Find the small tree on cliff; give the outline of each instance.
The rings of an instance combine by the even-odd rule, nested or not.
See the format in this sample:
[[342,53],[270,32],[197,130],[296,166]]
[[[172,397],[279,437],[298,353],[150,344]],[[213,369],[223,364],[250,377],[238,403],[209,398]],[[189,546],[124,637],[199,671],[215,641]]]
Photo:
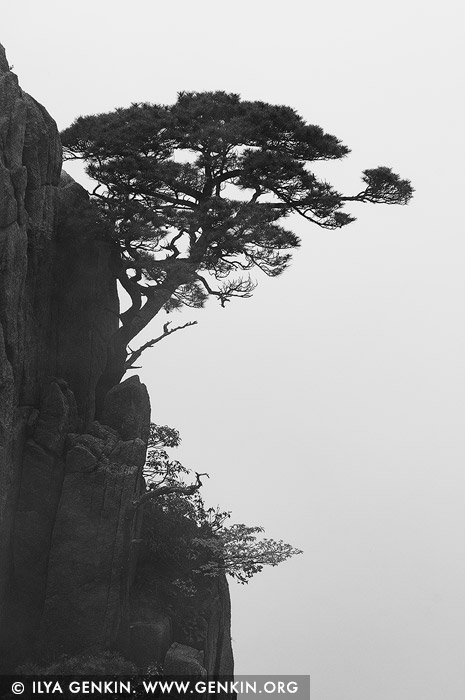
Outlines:
[[303,552],[280,540],[265,539],[257,537],[264,531],[262,527],[241,524],[225,525],[231,513],[212,508],[206,508],[199,491],[202,485],[199,477],[207,475],[196,473],[196,481],[188,485],[182,479],[191,472],[178,461],[171,458],[165,448],[177,447],[180,442],[179,432],[171,428],[152,424],[148,446],[147,462],[144,471],[148,490],[135,502],[134,507],[149,506],[145,516],[145,534],[148,545],[160,560],[173,563],[176,576],[195,584],[196,574],[202,576],[217,576],[224,572],[244,585],[265,566],[276,566],[293,556]]
[[341,228],[355,219],[342,208],[349,201],[395,204],[406,204],[412,196],[412,186],[385,166],[363,171],[363,190],[353,195],[343,195],[313,174],[308,167],[312,161],[342,159],[350,151],[334,136],[324,133],[320,127],[307,124],[291,107],[240,100],[238,95],[221,92],[200,93],[180,93],[174,106],[137,104],[105,114],[78,118],[62,135],[66,159],[84,159],[88,175],[98,183],[92,193],[119,249],[119,260],[115,275],[130,297],[131,307],[121,315],[121,326],[110,342],[106,367],[98,388],[98,402],[113,385],[119,382],[132,358],[127,345],[163,308],[168,311],[185,306],[202,307],[209,296],[215,296],[223,305],[233,297],[250,297],[255,286],[249,274],[255,267],[271,277],[281,274],[289,263],[291,251],[299,246],[299,237],[281,224],[292,212],[325,229]]

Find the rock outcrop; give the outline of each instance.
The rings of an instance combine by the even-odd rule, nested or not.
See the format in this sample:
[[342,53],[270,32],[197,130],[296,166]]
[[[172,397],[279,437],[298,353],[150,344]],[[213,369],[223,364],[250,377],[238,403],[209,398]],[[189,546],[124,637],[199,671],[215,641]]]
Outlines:
[[[135,376],[109,390],[98,423],[95,419],[95,389],[105,366],[108,341],[119,325],[119,306],[114,265],[118,250],[102,224],[84,189],[61,171],[61,146],[55,122],[41,105],[21,90],[0,46],[0,656],[2,673],[29,659],[36,661],[64,653],[77,655],[89,648],[127,652],[140,668],[164,665],[168,650],[178,642],[169,611],[131,594],[137,571],[141,515],[133,506],[145,488],[142,476],[150,419],[148,392]],[[211,609],[202,656],[207,672],[232,674],[229,625],[229,597],[226,581],[217,581],[211,592]]]
[[[106,342],[118,326],[119,309],[115,279],[110,267],[115,248],[99,234],[97,216],[84,190],[67,176],[61,177],[61,147],[55,123],[42,106],[22,92],[2,53],[0,83],[0,134],[2,146],[0,164],[0,349],[1,374],[0,445],[2,496],[0,516],[2,532],[1,571],[3,658],[18,658],[35,650],[40,628],[39,646],[68,650],[69,630],[62,625],[65,618],[82,631],[73,635],[81,649],[95,641],[105,647],[115,643],[126,595],[131,531],[125,521],[126,507],[142,489],[142,473],[151,410],[146,390],[135,377],[118,387],[118,400],[108,402],[107,414],[122,412],[119,401],[129,399],[130,409],[125,417],[120,415],[122,433],[93,423],[95,387],[105,362]],[[93,560],[93,573],[85,565],[90,556]],[[122,423],[131,423],[131,438]],[[75,611],[76,620],[70,620],[70,610]]]
[[45,390],[39,410],[32,409],[26,429],[29,436],[24,446],[22,460],[21,479],[12,532],[11,551],[11,570],[5,619],[6,627],[10,632],[8,643],[19,651],[27,650],[33,645],[40,622],[48,573],[48,561],[51,545],[51,540],[63,483],[65,465],[64,446],[69,432],[77,429],[77,414],[74,396],[64,382],[51,381]]
[[234,663],[231,639],[231,604],[228,583],[224,575],[213,580],[210,594],[208,623],[205,644],[205,666],[210,674],[227,677],[232,676]]
[[[58,206],[61,151],[56,125],[46,111],[19,88],[16,76],[9,70],[3,48],[0,52],[0,366],[0,526],[2,533],[0,555],[0,628],[9,650],[12,630],[5,620],[10,613],[12,591],[19,586],[14,581],[13,531],[17,508],[30,509],[28,495],[20,493],[23,465],[26,460],[26,471],[34,471],[33,464],[46,449],[39,443],[31,444],[25,454],[26,440],[40,406],[42,389],[48,370],[48,346],[53,288],[53,262],[55,246],[54,225]],[[55,470],[56,454],[47,454],[45,470]]]
[[[48,562],[44,609],[42,614],[39,647],[43,653],[49,649],[54,653],[77,653],[88,647],[110,649],[117,646],[120,632],[126,616],[127,596],[131,578],[133,540],[137,537],[137,521],[133,515],[133,503],[143,490],[142,471],[145,461],[146,444],[139,436],[125,441],[110,427],[93,422],[84,434],[69,434],[64,477],[59,504],[54,525]],[[137,386],[142,416],[148,417],[150,408],[146,389],[135,377],[120,385],[123,392],[129,384]],[[66,628],[62,623],[63,618],[67,620]],[[69,633],[69,627],[73,630],[72,639]]]
[[204,667],[204,653],[190,646],[174,643],[169,649],[166,656],[164,670],[166,675],[175,676],[180,676],[184,675],[202,678],[208,676]]

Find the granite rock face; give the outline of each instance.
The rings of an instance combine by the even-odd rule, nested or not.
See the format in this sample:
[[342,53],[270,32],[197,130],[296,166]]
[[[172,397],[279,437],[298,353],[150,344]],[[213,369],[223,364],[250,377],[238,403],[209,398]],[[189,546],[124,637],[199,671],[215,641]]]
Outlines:
[[207,676],[207,672],[204,666],[204,653],[190,646],[180,644],[175,642],[171,646],[166,655],[164,669],[165,674],[171,676],[180,676],[185,675],[199,678],[203,678]]
[[[137,500],[143,489],[142,468],[145,462],[146,443],[138,437],[124,442],[113,428],[93,422],[85,434],[69,435],[62,491],[53,529],[48,566],[44,609],[42,614],[39,646],[43,653],[49,650],[54,653],[77,653],[88,647],[115,648],[124,621],[131,575],[132,542],[136,537],[137,520],[133,516],[133,502]],[[145,387],[139,383],[140,402],[145,401],[145,414],[149,416],[149,403]],[[64,618],[67,622],[66,627],[61,623]]]
[[74,396],[64,382],[51,381],[44,391],[39,411],[35,410],[30,413],[27,429],[29,436],[25,444],[22,457],[21,482],[16,509],[11,546],[12,568],[7,614],[8,628],[15,631],[15,642],[26,650],[33,642],[39,626],[48,572],[48,561],[52,534],[61,493],[65,467],[64,446],[69,431],[77,428],[77,414]]
[[[196,651],[196,658],[202,660],[201,665],[207,675],[219,675],[232,679],[234,666],[231,638],[231,607],[228,583],[225,576],[189,579],[190,585],[195,581],[195,591],[191,591],[186,598],[176,583],[178,576],[183,577],[184,560],[178,556],[176,566],[168,562],[164,553],[158,553],[147,546],[150,536],[147,526],[151,519],[150,512],[144,514],[141,532],[139,560],[134,584],[129,595],[129,623],[131,632],[129,648],[125,651],[128,658],[138,663],[143,670],[154,665],[164,668],[165,675],[176,674],[171,668],[173,648],[169,651],[171,644]],[[177,552],[176,531],[171,529],[169,545]],[[141,656],[140,651],[144,645],[146,651]],[[181,538],[187,534],[183,530]],[[178,671],[183,674],[189,671]]]
[[232,676],[234,664],[231,637],[231,605],[229,589],[226,576],[221,575],[213,581],[210,595],[208,625],[205,646],[205,666],[210,674],[224,676]]
[[147,442],[150,429],[150,421],[147,415],[146,398],[140,393],[140,381],[137,376],[133,376],[112,388],[108,393],[105,399],[101,420],[105,424],[115,429],[122,438],[126,440],[140,436]]
[[[0,48],[0,532],[0,642],[6,666],[36,648],[38,631],[45,623],[43,614],[58,566],[61,523],[68,510],[78,526],[78,513],[71,506],[70,482],[74,456],[70,434],[81,434],[82,441],[94,417],[95,387],[105,363],[107,341],[118,326],[119,305],[115,278],[111,271],[115,248],[99,231],[97,216],[84,189],[66,175],[61,176],[61,146],[56,124],[44,108],[22,91]],[[118,550],[120,522],[127,498],[142,487],[141,472],[145,454],[146,426],[139,436],[135,426],[130,444],[113,430],[112,455],[107,453],[109,437],[91,439],[104,441],[102,463],[89,480],[88,495],[93,485],[92,502],[101,504],[103,523],[99,533]],[[150,413],[146,389],[131,380],[141,414],[140,425],[148,426]],[[119,584],[105,579],[108,566],[103,560],[96,567],[112,602]],[[121,513],[107,504],[112,488],[115,492]]]
[[94,208],[90,205],[87,192],[63,172],[58,195],[58,204],[55,222],[55,248],[53,290],[51,302],[51,326],[49,340],[49,372],[68,381],[74,392],[79,413],[84,426],[95,418],[95,388],[106,363],[106,351],[109,339],[119,326],[119,304],[115,277],[112,271],[113,259],[118,252],[105,236]]
[[[108,343],[119,324],[119,305],[114,264],[118,250],[105,230],[85,190],[61,171],[61,146],[55,122],[41,105],[21,90],[0,46],[0,672],[9,672],[26,659],[44,660],[63,654],[79,654],[89,648],[127,650],[140,668],[164,664],[167,652],[175,641],[169,610],[158,609],[149,601],[135,603],[131,591],[137,575],[141,514],[133,506],[146,487],[142,475],[150,422],[150,404],[145,386],[134,376],[109,390],[98,423],[95,419],[95,389],[105,367]],[[226,583],[216,583],[204,653],[206,671],[212,673],[225,665],[232,675],[229,632],[229,599]]]
[[[57,208],[61,165],[61,151],[56,125],[46,111],[19,88],[17,78],[10,70],[2,48],[0,53],[0,362],[0,525],[2,536],[0,540],[0,620],[4,619],[11,602],[13,560],[12,545],[13,527],[17,505],[30,508],[28,497],[20,494],[23,458],[30,422],[39,409],[42,387],[47,373],[48,351],[53,283],[54,227]],[[26,460],[30,465],[34,458],[31,446]],[[0,629],[8,638],[9,627],[2,624]],[[37,444],[35,456],[37,462],[37,451],[44,448]]]
[[132,658],[136,659],[140,669],[144,671],[154,668],[158,669],[163,668],[167,652],[171,645],[173,637],[171,618],[166,613],[153,610],[147,616],[148,621],[141,621],[133,622],[130,626],[129,646],[128,655]]

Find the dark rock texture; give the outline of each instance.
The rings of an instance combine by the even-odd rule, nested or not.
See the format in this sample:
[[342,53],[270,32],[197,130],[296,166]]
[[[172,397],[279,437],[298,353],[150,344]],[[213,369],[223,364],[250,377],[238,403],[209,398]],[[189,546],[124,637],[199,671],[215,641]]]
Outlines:
[[[68,433],[82,432],[93,419],[95,387],[105,362],[106,343],[118,325],[119,308],[115,278],[111,271],[114,245],[99,234],[98,217],[84,190],[66,175],[61,178],[61,146],[56,124],[44,108],[21,90],[1,47],[0,52],[0,532],[0,643],[3,659],[21,657],[34,643],[43,608],[53,530],[58,512],[63,513],[62,489],[67,459]],[[116,437],[114,449],[121,452],[115,462],[123,464],[126,447]],[[145,425],[150,420],[146,391],[139,408],[145,412]],[[142,446],[139,438],[139,473]]]
[[[180,569],[172,569],[162,554],[155,553],[146,545],[150,535],[146,527],[150,519],[150,511],[145,511],[140,543],[141,547],[136,579],[130,594],[129,624],[131,629],[131,642],[126,652],[128,658],[139,661],[144,658],[146,668],[151,665],[164,666],[164,672],[169,675],[166,666],[168,657],[164,658],[171,644],[175,642],[183,647],[195,649],[202,654],[202,664],[208,675],[217,675],[233,678],[234,665],[231,638],[231,608],[228,584],[225,576],[190,579],[190,583],[195,582],[196,591],[193,597],[184,597],[178,586],[171,584],[178,576],[183,577],[183,560],[180,561]],[[172,533],[170,543],[176,549],[176,532]],[[146,653],[141,657],[139,651],[145,643]],[[155,646],[158,651],[156,656],[152,653]]]
[[54,375],[64,378],[72,388],[75,395],[80,416],[85,424],[94,419],[96,385],[106,363],[106,349],[110,338],[118,327],[119,304],[115,277],[112,272],[112,261],[117,252],[112,243],[107,240],[85,190],[64,173],[60,187],[55,229],[56,229],[53,289],[51,304],[51,324],[49,340],[49,371]]
[[[12,589],[12,533],[17,504],[32,510],[28,496],[20,494],[24,448],[27,438],[29,418],[33,421],[40,404],[41,389],[47,373],[48,350],[53,282],[54,228],[58,199],[58,188],[61,166],[61,150],[56,125],[46,111],[19,88],[17,78],[10,70],[2,48],[0,52],[0,527],[0,634],[9,637],[9,628],[1,623],[11,602],[9,593]],[[28,458],[29,470],[43,448],[38,442],[34,455],[32,446]]]
[[150,421],[147,417],[147,406],[145,397],[140,393],[140,381],[137,376],[133,376],[112,388],[108,393],[105,399],[102,415],[100,419],[102,423],[111,427],[117,431],[122,438],[126,440],[141,436],[147,442],[149,436],[150,426]]
[[225,576],[221,575],[216,579],[214,579],[210,596],[208,624],[205,646],[205,666],[211,675],[232,676],[234,664],[231,637],[231,604],[228,584]]
[[[124,442],[115,430],[95,422],[89,426],[87,434],[69,435],[64,479],[52,537],[48,567],[47,585],[41,627],[40,648],[58,653],[76,653],[90,646],[101,648],[113,648],[117,642],[127,603],[127,596],[130,577],[132,540],[136,538],[136,520],[133,516],[133,503],[143,490],[142,475],[146,445],[139,437]],[[149,404],[145,386],[138,382],[139,403],[144,406],[145,417],[149,416]],[[65,627],[62,623],[63,619],[68,620]]]
[[174,642],[168,651],[165,660],[164,671],[165,675],[174,676],[186,675],[195,677],[202,678],[207,676],[207,672],[203,665],[204,653],[192,647]]
[[[21,90],[0,46],[0,673],[10,672],[23,660],[46,661],[62,653],[78,655],[89,649],[119,649],[142,669],[152,666],[162,667],[169,649],[168,666],[186,655],[172,646],[176,641],[170,611],[147,597],[157,576],[137,596],[131,593],[137,574],[142,513],[133,506],[146,487],[142,475],[150,421],[150,406],[145,386],[134,376],[109,390],[97,423],[95,419],[95,392],[106,363],[108,343],[119,324],[119,307],[114,262],[119,254],[83,188],[61,171],[61,145],[55,122],[41,105]],[[226,582],[219,579],[213,586],[203,652],[207,671],[232,674],[229,597]]]
[[144,671],[154,668],[159,669],[163,668],[166,654],[171,644],[173,637],[171,618],[166,613],[153,611],[147,616],[150,621],[145,622],[133,622],[130,626],[129,649],[128,654],[138,662],[140,668]]
[[26,650],[33,642],[40,622],[48,571],[48,559],[51,543],[51,539],[63,482],[65,461],[63,451],[68,432],[77,428],[77,414],[74,396],[64,382],[51,381],[44,393],[39,411],[32,410],[27,428],[30,435],[23,450],[21,482],[16,510],[11,548],[13,569],[7,619],[11,629],[15,628],[17,642]]

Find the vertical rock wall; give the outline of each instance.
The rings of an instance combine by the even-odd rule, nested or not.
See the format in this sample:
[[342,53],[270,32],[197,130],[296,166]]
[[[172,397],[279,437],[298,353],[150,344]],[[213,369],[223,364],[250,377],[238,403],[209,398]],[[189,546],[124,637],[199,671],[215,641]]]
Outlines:
[[[105,407],[110,423],[118,412],[118,400],[124,401],[127,407],[126,417],[132,418],[133,430],[128,440],[122,440],[120,433],[108,425],[93,422],[84,434],[69,434],[62,490],[53,530],[48,567],[44,609],[42,614],[39,647],[43,653],[50,649],[53,653],[78,653],[87,647],[112,648],[116,645],[126,613],[127,597],[131,576],[133,540],[137,538],[137,526],[132,505],[142,491],[142,471],[145,461],[146,441],[148,436],[150,408],[147,392],[136,376],[120,384],[108,395]],[[136,398],[138,411],[131,410],[131,398]]]
[[[129,517],[133,502],[145,487],[142,476],[150,416],[148,392],[135,376],[110,390],[99,422],[94,421],[95,388],[105,366],[108,341],[119,325],[119,307],[113,262],[118,250],[106,235],[85,191],[61,170],[61,146],[55,122],[41,105],[21,90],[0,46],[0,654],[1,672],[11,671],[21,660],[76,653],[92,646],[104,649],[137,647],[148,628],[154,641],[152,653],[141,647],[140,667],[162,661],[173,640],[169,616],[158,610],[130,630],[129,592],[135,575],[140,517]],[[212,609],[204,660],[209,672],[232,673],[229,625],[229,596],[226,583],[220,581],[212,596]]]
[[[93,419],[95,387],[105,362],[106,344],[118,325],[119,308],[116,281],[111,269],[115,247],[105,237],[85,191],[68,176],[61,176],[61,146],[55,122],[41,105],[21,90],[0,49],[0,531],[0,641],[3,660],[34,653],[40,627],[48,624],[42,611],[54,608],[47,601],[53,592],[61,557],[62,577],[71,577],[62,548],[66,530],[64,522],[73,522],[74,542],[83,556],[89,541],[84,521],[88,514],[83,502],[80,517],[74,503],[83,487],[76,482],[76,445],[71,436],[82,435]],[[101,507],[100,536],[128,548],[127,533],[123,536],[118,523],[128,499],[142,488],[141,476],[150,412],[146,389],[138,382],[139,406],[143,416],[140,435],[132,436],[131,448],[115,431],[111,442],[113,455],[106,454],[108,440],[91,435],[88,440],[106,443],[96,475],[81,475],[95,515]],[[114,619],[127,583],[109,573],[112,563],[96,562],[96,577],[114,605]],[[49,642],[59,638],[58,627],[64,623],[57,618],[54,632],[49,625]],[[108,508],[108,494],[113,491],[121,509]],[[137,460],[132,443],[138,437]]]
[[234,663],[231,639],[231,605],[229,589],[226,576],[222,575],[214,580],[211,593],[210,614],[208,624],[205,648],[205,665],[210,674],[222,676],[232,676]]
[[[46,376],[48,338],[50,325],[54,247],[54,224],[58,198],[58,188],[61,166],[61,151],[56,125],[45,110],[19,88],[16,76],[9,71],[4,52],[0,47],[0,468],[0,601],[0,620],[5,618],[7,594],[11,588],[12,564],[12,531],[20,488],[23,452],[31,413],[39,406],[41,386]],[[0,628],[5,635],[4,623]]]

